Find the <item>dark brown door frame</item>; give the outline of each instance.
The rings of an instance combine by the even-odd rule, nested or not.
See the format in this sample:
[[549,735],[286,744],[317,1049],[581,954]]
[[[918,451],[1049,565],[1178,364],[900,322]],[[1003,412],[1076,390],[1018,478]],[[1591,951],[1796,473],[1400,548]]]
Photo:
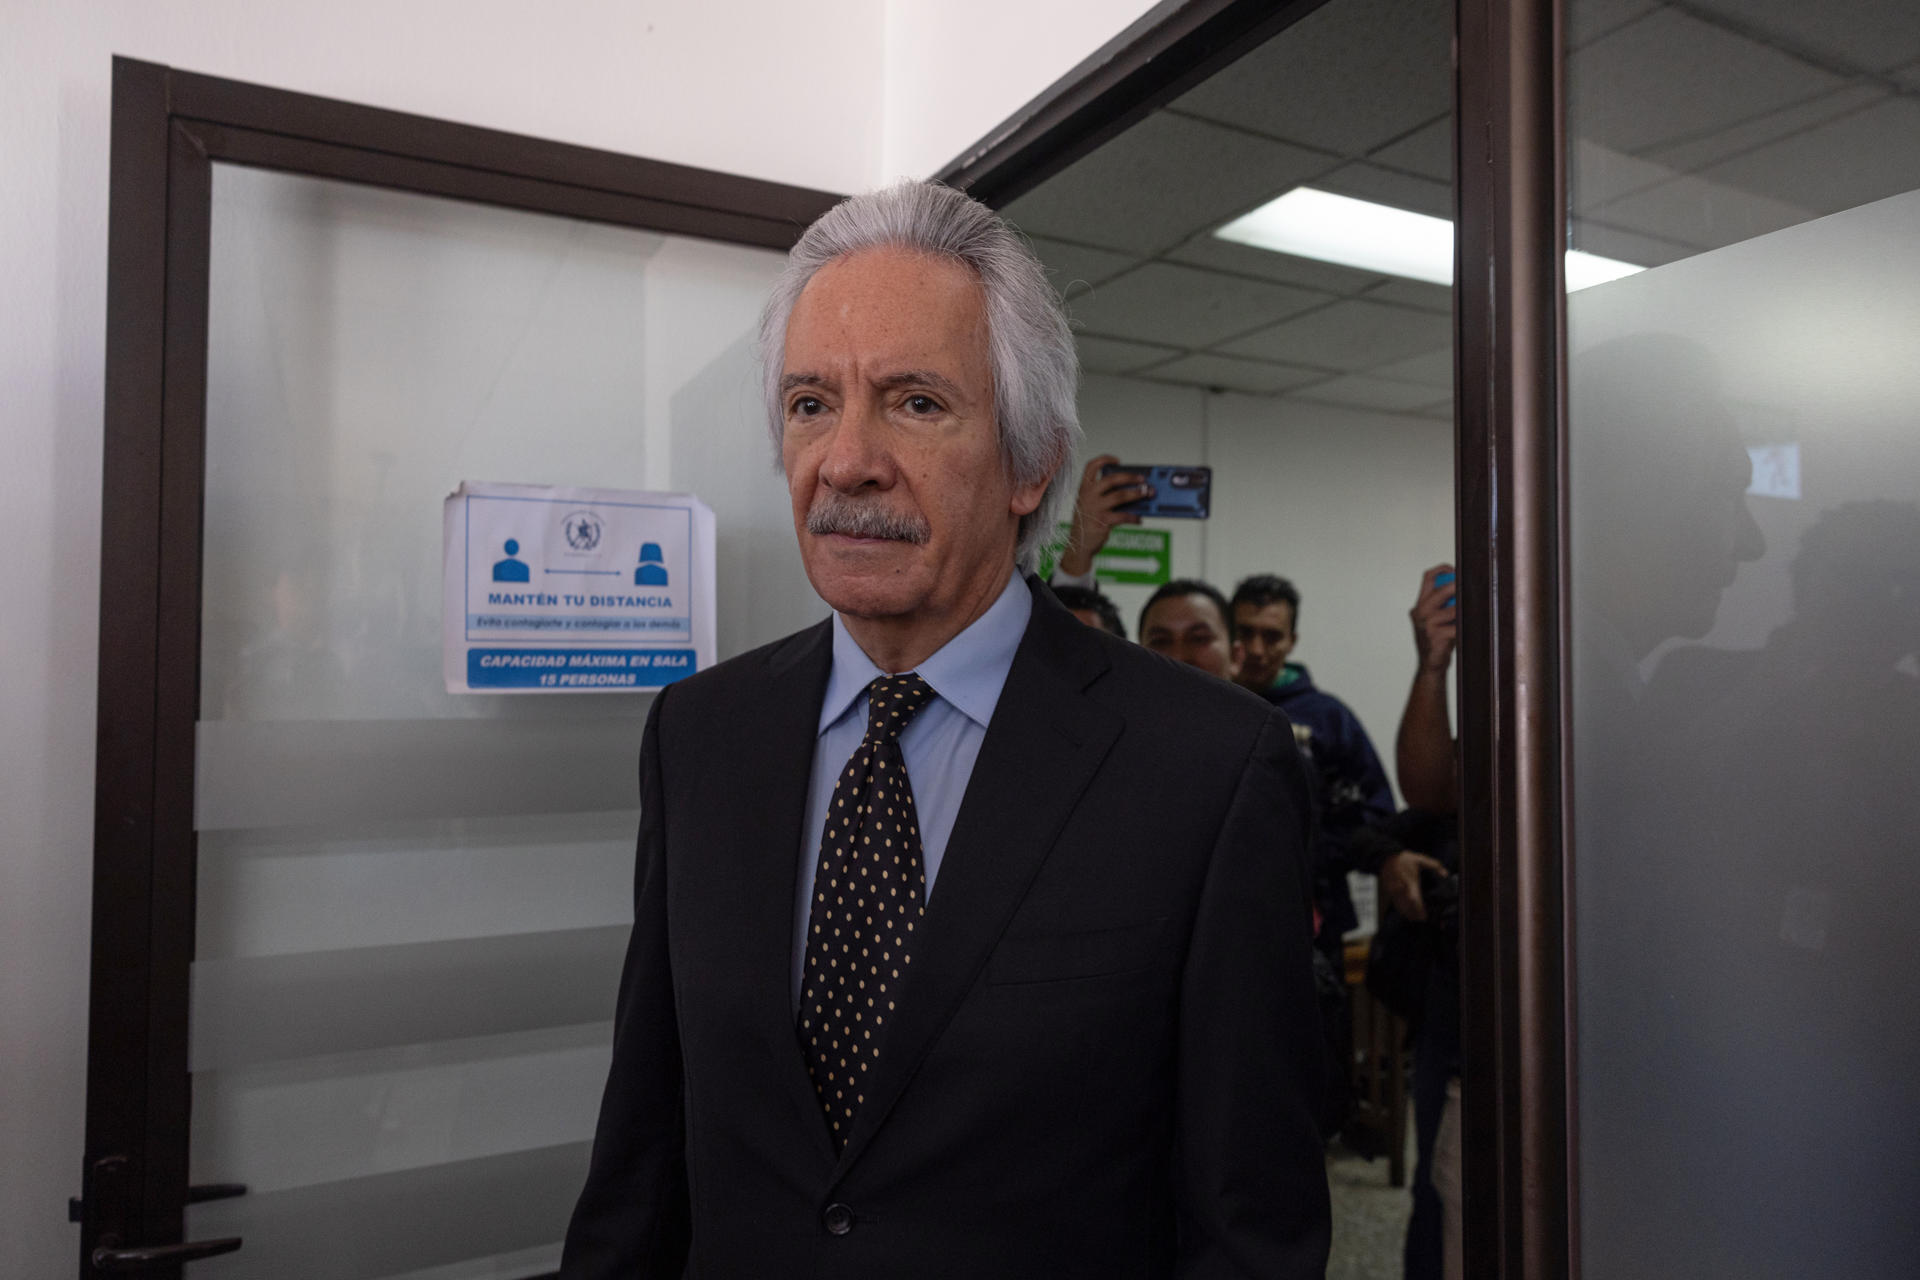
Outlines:
[[[1466,1273],[1478,1280],[1551,1280],[1577,1274],[1572,1108],[1565,694],[1563,168],[1559,0],[1456,0],[1456,510],[1461,614],[1459,658],[1463,927],[1464,1142]],[[940,176],[996,205],[1006,204],[1319,6],[1320,1],[1190,0],[1161,6],[945,169]]]
[[1164,0],[945,167],[935,177],[997,208],[1006,205],[1163,105],[1324,4],[1328,0]]
[[[193,768],[198,697],[210,204],[215,160],[588,220],[785,250],[837,197],[831,194],[328,100],[115,58],[113,77],[91,999],[79,1267],[82,1276],[96,1275],[96,1251],[178,1245],[183,1239],[189,1124],[188,1003],[194,924]],[[162,1259],[145,1274],[180,1275],[178,1256]]]
[[1463,879],[1463,1141],[1467,1275],[1547,1280],[1578,1275],[1573,1089],[1566,567],[1563,50],[1559,0],[1459,0],[1457,27],[1456,474],[1462,617],[1460,658]]

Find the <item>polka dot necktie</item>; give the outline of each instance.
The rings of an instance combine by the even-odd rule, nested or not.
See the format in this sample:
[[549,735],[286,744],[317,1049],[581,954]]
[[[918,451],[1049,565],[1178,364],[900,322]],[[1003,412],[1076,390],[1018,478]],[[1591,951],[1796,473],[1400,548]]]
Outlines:
[[797,1034],[837,1149],[843,1147],[864,1094],[910,958],[915,928],[924,916],[925,878],[915,808],[898,737],[934,694],[916,673],[880,677],[869,684],[867,734],[837,778],[823,831],[808,924]]

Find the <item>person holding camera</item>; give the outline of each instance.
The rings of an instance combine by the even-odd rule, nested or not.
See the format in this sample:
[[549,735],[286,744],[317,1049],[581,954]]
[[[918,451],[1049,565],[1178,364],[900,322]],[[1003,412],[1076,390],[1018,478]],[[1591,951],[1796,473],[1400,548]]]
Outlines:
[[1441,564],[1426,571],[1411,615],[1418,666],[1396,740],[1396,766],[1409,809],[1370,824],[1359,836],[1356,860],[1373,860],[1385,907],[1368,962],[1368,990],[1408,1023],[1414,1044],[1413,1094],[1417,1163],[1411,1185],[1413,1204],[1403,1255],[1404,1280],[1456,1280],[1461,1275],[1459,1123],[1460,1074],[1459,899],[1456,753],[1448,703],[1447,678],[1458,631],[1453,567]]

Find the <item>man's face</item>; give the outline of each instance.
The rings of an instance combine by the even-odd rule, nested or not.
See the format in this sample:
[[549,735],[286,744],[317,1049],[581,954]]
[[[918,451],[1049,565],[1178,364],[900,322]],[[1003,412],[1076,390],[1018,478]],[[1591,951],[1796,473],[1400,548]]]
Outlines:
[[1266,690],[1278,676],[1295,645],[1292,606],[1284,601],[1276,601],[1263,606],[1244,601],[1234,606],[1235,636],[1242,650],[1242,660],[1237,681],[1248,689],[1258,692]]
[[1233,679],[1239,665],[1238,646],[1231,641],[1226,623],[1215,603],[1203,594],[1168,597],[1156,603],[1147,612],[1142,623],[1142,644],[1149,649],[1224,679]]
[[969,610],[998,593],[1013,565],[1019,518],[1037,508],[1046,485],[1013,486],[1000,457],[982,291],[974,275],[956,262],[897,250],[879,248],[844,257],[820,269],[803,291],[787,324],[782,371],[783,460],[804,567],[816,591],[836,610],[859,618],[934,619]]
[[1069,610],[1075,618],[1083,624],[1098,629],[1105,629],[1105,622],[1096,610],[1089,609],[1074,609]]

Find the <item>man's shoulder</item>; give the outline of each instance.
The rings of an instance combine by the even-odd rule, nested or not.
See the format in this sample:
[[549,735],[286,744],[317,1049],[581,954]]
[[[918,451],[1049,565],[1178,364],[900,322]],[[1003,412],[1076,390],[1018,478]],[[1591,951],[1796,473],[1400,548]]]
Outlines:
[[1231,683],[1136,645],[1088,628],[1104,645],[1109,662],[1107,698],[1133,722],[1159,729],[1169,723],[1179,726],[1201,726],[1228,739],[1242,733],[1249,742],[1273,716],[1276,709],[1263,699]]
[[682,708],[707,707],[745,697],[758,698],[785,687],[800,695],[806,684],[804,675],[809,659],[819,660],[830,651],[830,621],[823,621],[723,661],[667,687],[678,712]]

